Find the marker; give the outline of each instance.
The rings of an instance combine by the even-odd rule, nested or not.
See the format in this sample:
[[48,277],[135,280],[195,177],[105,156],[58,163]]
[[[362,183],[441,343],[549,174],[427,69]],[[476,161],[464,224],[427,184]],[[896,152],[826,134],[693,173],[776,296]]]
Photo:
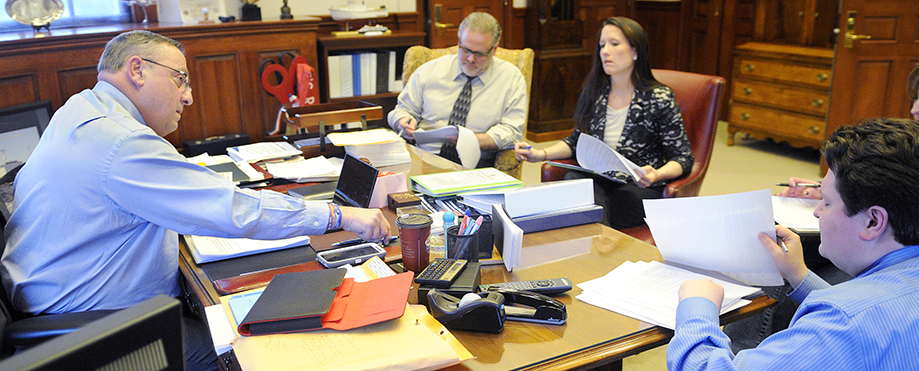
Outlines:
[[479,216],[475,221],[475,222],[470,225],[470,227],[466,228],[469,230],[464,234],[470,235],[476,233],[482,224],[483,220],[483,216]]
[[792,185],[788,183],[776,183],[777,186],[792,187],[801,187],[820,188],[822,184],[804,183],[798,183],[794,185]]

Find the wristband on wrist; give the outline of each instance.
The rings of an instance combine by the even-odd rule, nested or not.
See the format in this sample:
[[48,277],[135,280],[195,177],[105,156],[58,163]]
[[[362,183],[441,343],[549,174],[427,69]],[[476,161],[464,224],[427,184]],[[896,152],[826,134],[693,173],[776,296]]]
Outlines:
[[333,229],[333,222],[334,224],[336,218],[335,215],[334,208],[334,204],[333,203],[329,203],[329,218],[327,224],[326,230],[329,231]]
[[342,213],[341,209],[337,204],[331,203],[331,207],[333,208],[333,212],[336,220],[333,228],[331,229],[337,229],[341,227],[342,219]]
[[547,159],[547,152],[544,148],[543,150],[544,156],[543,161],[546,161]]

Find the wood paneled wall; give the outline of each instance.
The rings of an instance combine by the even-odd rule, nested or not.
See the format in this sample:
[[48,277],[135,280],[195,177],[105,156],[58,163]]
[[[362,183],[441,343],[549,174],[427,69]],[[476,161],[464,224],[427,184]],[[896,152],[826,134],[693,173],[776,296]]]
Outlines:
[[[160,27],[150,24],[147,29],[177,40],[185,45],[187,61],[195,103],[185,109],[177,131],[167,136],[167,140],[178,147],[182,141],[234,133],[247,133],[253,141],[262,140],[273,127],[280,103],[262,88],[259,70],[262,61],[276,58],[282,51],[304,56],[310,65],[317,66],[316,41],[318,19],[310,18],[301,20],[266,22],[245,22],[177,27]],[[55,30],[47,37],[0,35],[0,106],[9,106],[42,100],[51,100],[53,108],[57,109],[72,95],[94,86],[96,82],[96,65],[106,42],[118,34],[133,29],[134,24],[101,29]]]

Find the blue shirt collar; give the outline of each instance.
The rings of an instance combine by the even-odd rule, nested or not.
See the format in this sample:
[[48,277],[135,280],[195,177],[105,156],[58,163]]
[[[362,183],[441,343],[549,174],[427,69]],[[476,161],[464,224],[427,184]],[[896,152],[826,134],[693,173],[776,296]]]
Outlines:
[[913,245],[911,246],[907,246],[891,252],[885,255],[876,261],[870,266],[857,275],[859,276],[865,276],[889,267],[914,258],[919,257],[919,245]]
[[115,86],[105,81],[98,81],[93,89],[93,93],[105,95],[111,98],[115,101],[132,117],[139,122],[146,125],[145,121],[141,114],[132,101]]

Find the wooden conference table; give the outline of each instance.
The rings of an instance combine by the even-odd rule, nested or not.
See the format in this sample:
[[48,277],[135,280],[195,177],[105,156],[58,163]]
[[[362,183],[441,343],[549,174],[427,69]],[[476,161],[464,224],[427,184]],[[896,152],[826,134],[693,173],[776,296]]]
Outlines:
[[[494,334],[460,331],[451,332],[477,358],[449,368],[450,370],[575,369],[605,366],[611,369],[621,369],[623,358],[668,343],[673,334],[671,330],[648,324],[577,300],[580,290],[576,286],[570,291],[555,298],[566,304],[568,315],[566,324],[558,326],[506,321],[502,333]],[[589,224],[524,235],[522,257],[533,265],[508,272],[503,265],[482,266],[481,283],[505,282],[567,277],[575,284],[605,275],[625,261],[642,261],[661,260],[661,256],[655,247],[600,224]],[[196,265],[183,243],[180,255],[180,269],[190,288],[204,305],[218,304],[220,295],[202,270]],[[439,157],[411,147],[412,161],[409,175],[447,171],[455,168],[451,163]],[[776,302],[762,295],[749,305],[721,316],[722,324],[732,322],[761,311]],[[316,249],[323,250],[332,242],[354,237],[351,232],[338,232],[312,238],[311,243]],[[387,261],[396,261],[402,258],[398,247],[388,247]],[[415,285],[409,296],[410,303],[416,300]],[[321,269],[316,262],[315,267],[305,266],[297,269]],[[390,211],[384,211],[392,221],[395,217]]]

